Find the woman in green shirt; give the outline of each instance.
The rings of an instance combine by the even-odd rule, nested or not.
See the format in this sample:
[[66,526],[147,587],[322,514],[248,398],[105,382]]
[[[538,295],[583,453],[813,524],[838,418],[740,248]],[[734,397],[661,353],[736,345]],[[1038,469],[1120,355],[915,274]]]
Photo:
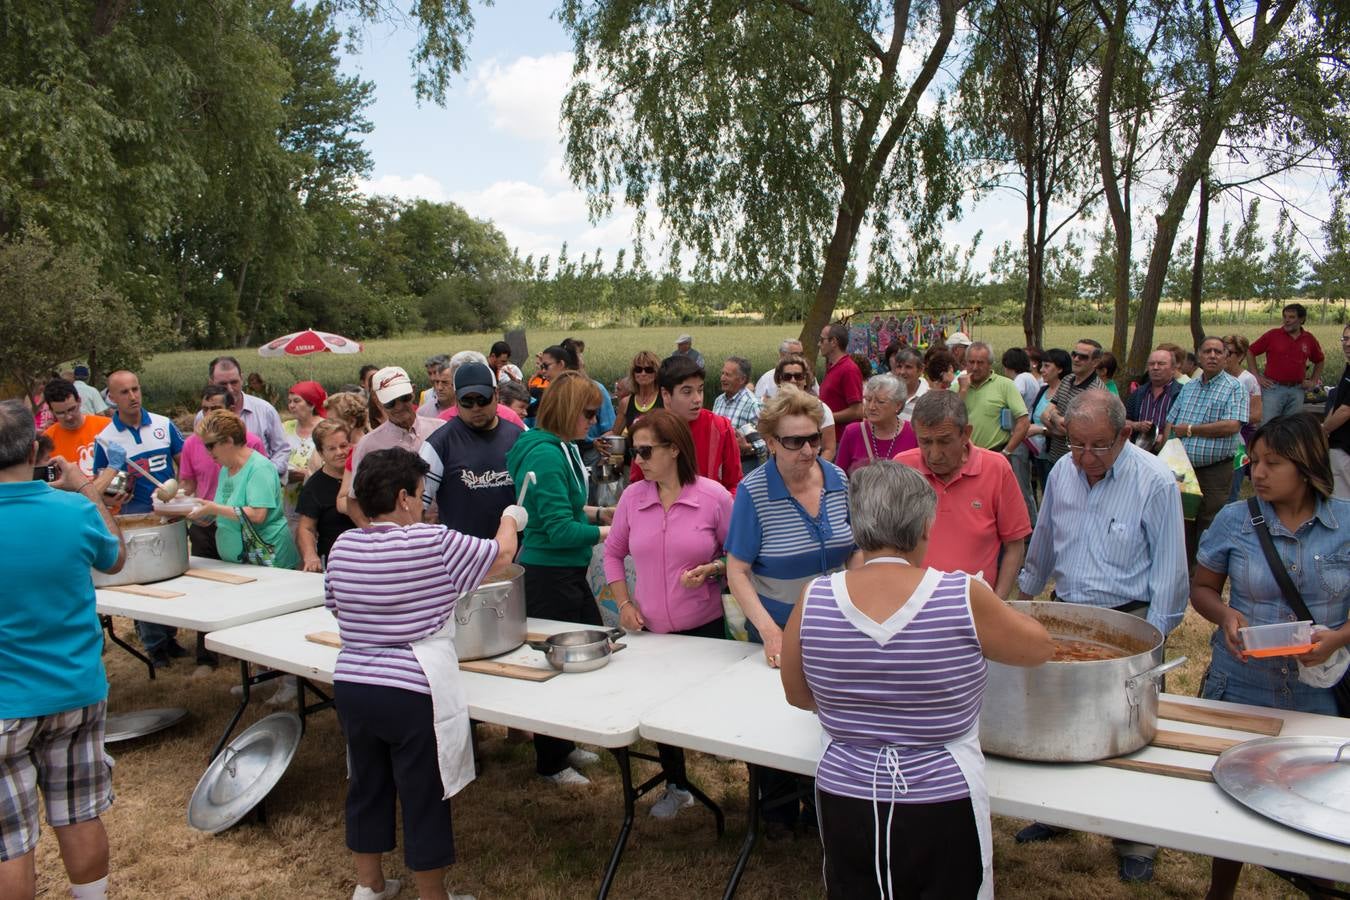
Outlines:
[[197,432],[211,456],[222,467],[214,501],[202,501],[193,518],[214,517],[217,523],[216,544],[221,559],[289,569],[300,568],[300,558],[284,514],[282,488],[275,468],[268,459],[247,446],[245,426],[237,415],[226,409],[213,410],[197,425]]

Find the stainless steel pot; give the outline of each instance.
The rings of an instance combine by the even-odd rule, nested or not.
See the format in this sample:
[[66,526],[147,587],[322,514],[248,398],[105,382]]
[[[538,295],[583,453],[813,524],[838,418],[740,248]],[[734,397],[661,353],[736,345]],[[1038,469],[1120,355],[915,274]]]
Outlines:
[[474,591],[459,598],[455,606],[455,627],[454,644],[458,660],[465,661],[495,656],[516,649],[526,640],[526,609],[522,567],[512,564],[502,575],[489,582],[484,582]]
[[619,627],[605,630],[592,629],[566,632],[554,635],[543,641],[528,641],[530,647],[544,653],[548,662],[552,667],[565,673],[585,672],[600,668],[608,663],[613,652],[613,642],[623,637],[627,633]]
[[115,516],[122,530],[126,551],[126,560],[122,569],[114,575],[92,570],[93,583],[97,587],[108,587],[132,584],[149,584],[181,576],[189,567],[189,546],[186,520],[167,522],[163,517],[152,514]]
[[1061,602],[1017,602],[1011,606],[1039,620],[1053,637],[1107,644],[1127,654],[1118,659],[1046,663],[1029,669],[990,662],[980,721],[980,739],[984,752],[1020,759],[1050,761],[1091,761],[1131,753],[1152,741],[1156,735],[1158,695],[1163,674],[1187,661],[1185,656],[1163,663],[1163,635],[1148,622],[1123,612]]

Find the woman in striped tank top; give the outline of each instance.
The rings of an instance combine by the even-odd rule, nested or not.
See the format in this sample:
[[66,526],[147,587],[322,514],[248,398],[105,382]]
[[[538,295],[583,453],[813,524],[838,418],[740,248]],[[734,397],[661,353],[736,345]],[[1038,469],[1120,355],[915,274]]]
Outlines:
[[781,665],[786,697],[795,706],[816,711],[830,742],[817,769],[817,803],[829,898],[993,897],[989,807],[978,740],[978,721],[986,674],[985,658],[1012,665],[1037,666],[1053,655],[1052,639],[1038,621],[1011,610],[980,579],[921,567],[933,525],[937,496],[919,473],[889,460],[858,470],[849,483],[852,532],[865,561],[863,567],[818,578],[807,587],[784,632]]

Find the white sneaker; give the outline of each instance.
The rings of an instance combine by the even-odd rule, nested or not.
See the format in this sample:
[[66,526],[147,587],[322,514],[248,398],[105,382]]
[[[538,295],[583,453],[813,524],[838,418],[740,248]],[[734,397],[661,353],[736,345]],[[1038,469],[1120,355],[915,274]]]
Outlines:
[[280,680],[280,686],[265,703],[270,706],[282,706],[294,703],[298,694],[296,677],[292,676],[283,676]]
[[680,810],[694,805],[695,801],[691,792],[668,785],[664,792],[653,805],[650,810],[650,816],[659,819],[670,819],[676,816]]
[[399,893],[401,886],[401,880],[392,878],[385,878],[385,888],[381,891],[377,892],[367,886],[361,885],[357,886],[352,896],[352,900],[387,900],[394,897]]
[[575,748],[568,756],[568,761],[571,767],[578,769],[593,765],[599,761],[599,757],[596,753],[580,748]]
[[558,786],[573,786],[588,785],[592,782],[573,768],[569,767],[555,774],[551,775],[542,776],[545,780],[549,781]]

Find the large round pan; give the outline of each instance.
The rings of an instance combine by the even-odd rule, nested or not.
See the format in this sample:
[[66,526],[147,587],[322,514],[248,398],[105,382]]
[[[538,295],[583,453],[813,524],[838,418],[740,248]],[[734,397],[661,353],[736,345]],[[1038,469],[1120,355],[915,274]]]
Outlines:
[[606,630],[593,629],[573,631],[556,634],[543,641],[528,641],[529,647],[544,653],[551,667],[565,673],[573,673],[590,671],[607,665],[613,652],[613,642],[623,637],[627,633],[619,627]]

